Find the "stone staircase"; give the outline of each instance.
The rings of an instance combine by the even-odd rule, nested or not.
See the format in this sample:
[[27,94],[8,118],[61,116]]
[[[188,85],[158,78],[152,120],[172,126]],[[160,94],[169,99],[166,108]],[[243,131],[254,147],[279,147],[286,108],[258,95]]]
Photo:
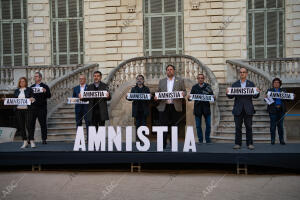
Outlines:
[[[63,104],[63,106],[59,107],[48,119],[48,141],[71,141],[71,142],[75,141],[76,133],[75,108],[75,106],[70,104]],[[83,124],[84,130],[85,132],[85,123],[83,119]]]
[[[220,122],[218,126],[215,134],[211,137],[213,141],[218,142],[233,142],[235,137],[235,129],[234,118],[232,114],[232,110],[234,102],[234,99],[228,99],[225,92],[226,88],[231,86],[231,84],[219,84],[219,97],[217,100],[220,112]],[[263,99],[262,95],[257,99],[253,99],[253,103],[256,111],[255,115],[253,117],[253,124],[252,129],[254,142],[270,142],[270,123],[269,116],[267,110],[267,106]],[[245,134],[246,130],[243,124],[243,139],[244,141],[246,136]]]

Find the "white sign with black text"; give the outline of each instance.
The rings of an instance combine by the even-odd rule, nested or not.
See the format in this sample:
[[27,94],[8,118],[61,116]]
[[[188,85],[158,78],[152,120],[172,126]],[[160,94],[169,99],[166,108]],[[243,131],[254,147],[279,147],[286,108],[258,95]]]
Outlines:
[[147,93],[128,93],[127,95],[127,99],[132,100],[150,100],[151,98],[151,94]]
[[31,105],[31,103],[30,99],[26,98],[5,98],[4,103],[4,105]]
[[190,98],[189,98],[190,100],[199,101],[203,101],[214,102],[214,98],[213,95],[196,94],[190,94]]
[[255,95],[259,94],[259,93],[256,87],[247,87],[243,88],[239,87],[232,87],[228,88],[228,95]]
[[108,93],[107,91],[84,91],[83,94],[83,98],[106,98]]
[[294,100],[294,94],[292,93],[278,92],[274,92],[268,91],[267,95],[269,96],[267,97],[273,98],[286,99],[290,100]]
[[82,101],[78,98],[68,98],[67,104],[89,104],[89,101]]
[[155,95],[157,98],[158,99],[177,99],[184,98],[183,95],[183,91],[175,91],[173,92],[156,92]]
[[43,93],[43,87],[32,87],[34,93]]

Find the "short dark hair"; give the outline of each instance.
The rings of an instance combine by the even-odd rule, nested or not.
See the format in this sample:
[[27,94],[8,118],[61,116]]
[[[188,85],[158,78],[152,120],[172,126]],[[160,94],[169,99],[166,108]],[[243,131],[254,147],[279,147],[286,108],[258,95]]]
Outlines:
[[42,74],[39,72],[35,72],[35,74],[38,74],[40,78],[42,78]]
[[175,70],[176,70],[175,66],[171,64],[168,64],[165,69],[167,70],[168,67],[172,67],[174,71]]
[[241,67],[240,70],[243,69],[245,69],[248,74],[248,69],[245,67]]
[[199,76],[203,76],[205,79],[205,75],[202,73],[200,73],[196,76],[198,77]]
[[138,75],[137,75],[136,79],[140,77],[144,80],[144,76],[140,74]]
[[280,87],[282,84],[282,80],[281,82],[280,78],[277,78],[277,77],[273,79],[272,82],[272,86],[273,86],[275,81],[279,81]]
[[93,73],[94,75],[98,73],[98,75],[99,73],[101,77],[102,75],[103,74],[99,71],[96,71]]

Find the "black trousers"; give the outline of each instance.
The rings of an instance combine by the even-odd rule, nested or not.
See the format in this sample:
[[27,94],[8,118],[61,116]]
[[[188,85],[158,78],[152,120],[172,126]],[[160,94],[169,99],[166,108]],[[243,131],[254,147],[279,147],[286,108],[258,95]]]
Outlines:
[[136,140],[139,141],[140,141],[140,140],[137,135],[137,129],[141,126],[146,126],[146,123],[147,117],[144,113],[144,111],[138,111],[135,118],[136,134]]
[[[32,111],[25,109],[17,109],[16,112],[16,117],[17,127],[18,129],[21,134],[23,140],[34,140],[34,129],[31,128],[31,124],[30,124],[32,120]],[[27,128],[28,136],[27,138],[26,130]]]
[[167,142],[168,135],[170,138],[170,144],[171,142],[171,128],[172,126],[176,126],[178,122],[178,119],[180,112],[177,112],[175,109],[174,104],[166,104],[165,110],[163,112],[159,112],[159,119],[161,123],[161,126],[168,126],[168,132],[164,132],[163,137],[163,147],[166,148]]
[[98,131],[98,126],[104,126],[105,124],[105,120],[101,120],[101,117],[99,112],[93,112],[92,120],[91,122],[91,126],[95,126],[96,127],[96,131]]
[[32,116],[33,114],[31,126],[34,131],[35,129],[36,119],[38,119],[41,128],[41,132],[42,140],[45,141],[47,140],[47,109],[45,108],[34,108],[32,111]]
[[247,146],[252,145],[253,143],[252,125],[252,121],[253,115],[247,115],[244,109],[240,115],[234,115],[235,127],[235,144],[240,145],[242,145],[242,126],[243,122],[244,122],[246,129],[246,142]]

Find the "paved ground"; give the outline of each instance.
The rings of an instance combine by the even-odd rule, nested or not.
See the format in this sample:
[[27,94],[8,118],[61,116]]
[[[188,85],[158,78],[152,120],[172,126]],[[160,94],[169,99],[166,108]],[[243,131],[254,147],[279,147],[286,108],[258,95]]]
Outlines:
[[0,200],[7,199],[31,200],[36,199],[48,200],[57,199],[68,199],[72,200],[81,199],[85,200],[89,199],[134,200],[167,200],[182,199],[187,200],[198,199],[196,200],[206,199],[210,200],[217,199],[237,199],[237,200],[280,199],[289,200],[291,199],[300,200],[300,175],[293,174],[253,175],[236,175],[231,173],[225,172],[172,171],[139,173],[117,172],[80,172],[76,171],[66,172],[57,172],[49,171],[47,172],[0,172]]

